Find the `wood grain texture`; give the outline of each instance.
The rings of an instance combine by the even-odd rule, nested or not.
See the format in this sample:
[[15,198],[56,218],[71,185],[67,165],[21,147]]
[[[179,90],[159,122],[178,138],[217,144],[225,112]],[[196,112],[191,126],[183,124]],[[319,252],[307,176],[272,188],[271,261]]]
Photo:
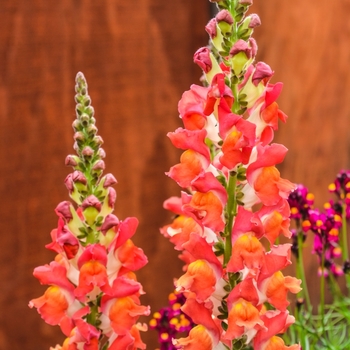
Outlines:
[[[275,72],[273,82],[282,81],[285,86],[278,101],[280,108],[290,117],[285,125],[281,124],[274,141],[284,144],[289,150],[285,161],[279,166],[282,176],[296,183],[304,183],[315,196],[315,205],[322,209],[324,203],[333,197],[328,192],[327,188],[340,170],[350,168],[350,76],[348,68],[350,61],[350,22],[348,18],[350,11],[350,2],[346,0],[330,2],[324,0],[316,1],[307,1],[297,0],[292,2],[281,0],[255,1],[252,10],[260,15],[262,26],[256,29],[255,36],[259,46],[258,57],[269,64]],[[307,241],[308,250],[305,259],[311,297],[315,305],[319,300],[319,279],[316,274],[318,265],[315,257],[311,255],[312,245],[312,235],[310,234]]]
[[[62,341],[63,337],[58,328],[46,325],[35,311],[28,308],[28,301],[43,294],[45,289],[32,276],[33,267],[49,263],[54,255],[43,247],[50,241],[50,231],[58,224],[54,209],[60,201],[69,199],[63,181],[70,170],[63,165],[66,155],[73,152],[73,132],[71,125],[75,117],[74,96],[74,79],[78,71],[84,72],[95,109],[99,132],[105,142],[107,172],[113,173],[118,178],[116,213],[122,220],[129,215],[138,217],[140,225],[134,242],[145,250],[150,262],[138,275],[147,293],[142,302],[155,310],[166,304],[168,295],[172,290],[172,278],[180,273],[181,265],[173,248],[159,233],[159,228],[170,221],[170,216],[162,208],[162,202],[168,197],[178,193],[177,186],[163,174],[178,160],[179,153],[166,137],[166,133],[180,126],[177,109],[177,103],[183,91],[200,78],[200,71],[192,62],[193,52],[207,39],[202,27],[208,17],[208,4],[200,1],[184,1],[168,2],[153,0],[143,0],[135,2],[115,0],[53,1],[40,0],[22,1],[5,0],[0,3],[0,110],[1,217],[0,226],[1,237],[0,270],[1,277],[0,302],[2,316],[0,322],[0,349],[30,349],[43,350]],[[156,333],[143,337],[151,349],[156,347],[155,340]]]
[[[176,103],[191,83],[197,83],[200,73],[192,62],[193,51],[208,42],[204,27],[208,18],[208,0],[175,1],[141,0],[136,2],[116,0],[63,0],[59,1],[33,0],[2,0],[0,5],[0,162],[2,180],[0,184],[1,201],[0,306],[2,313],[0,320],[0,349],[46,349],[64,339],[58,328],[46,325],[35,312],[26,306],[29,300],[42,294],[45,289],[31,276],[34,267],[48,263],[54,256],[43,247],[50,241],[49,234],[58,222],[53,210],[59,202],[68,198],[63,182],[70,169],[64,167],[64,159],[72,150],[73,142],[71,124],[74,118],[74,76],[81,70],[88,80],[99,131],[105,142],[107,172],[113,173],[118,178],[116,213],[118,217],[137,216],[141,222],[134,242],[143,248],[151,261],[138,275],[147,293],[142,301],[156,310],[164,304],[172,287],[172,278],[179,275],[181,266],[172,247],[158,232],[158,228],[170,220],[169,214],[162,210],[162,201],[180,190],[164,173],[178,161],[179,153],[164,135],[180,126]],[[272,0],[256,0],[253,10],[260,14],[263,26],[256,30],[260,59],[268,63],[276,72],[274,81],[284,81],[285,87],[279,101],[280,107],[290,116],[287,125],[282,125],[276,136],[276,141],[285,144],[290,150],[285,162],[280,168],[283,176],[295,182],[303,182],[316,194],[318,205],[327,199],[326,187],[340,168],[350,167],[349,149],[350,77],[348,70],[350,60],[349,31],[350,2],[346,0],[329,1],[323,0],[302,1]],[[154,333],[144,337],[149,349],[156,348]]]

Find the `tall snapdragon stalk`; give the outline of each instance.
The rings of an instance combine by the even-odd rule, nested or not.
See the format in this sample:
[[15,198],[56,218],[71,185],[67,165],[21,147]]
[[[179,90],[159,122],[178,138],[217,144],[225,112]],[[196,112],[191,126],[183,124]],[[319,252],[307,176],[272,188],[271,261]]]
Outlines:
[[63,201],[55,209],[58,219],[58,227],[51,232],[52,243],[45,246],[56,254],[55,259],[49,264],[35,268],[34,275],[43,285],[50,285],[43,296],[30,301],[29,306],[35,307],[45,322],[51,325],[59,325],[66,338],[63,344],[50,349],[120,350],[141,349],[147,348],[140,338],[140,330],[145,330],[145,326],[137,323],[139,316],[149,314],[149,307],[141,306],[139,297],[143,292],[141,284],[137,280],[134,272],[147,264],[147,259],[142,250],[134,245],[131,239],[138,225],[138,220],[132,216],[120,221],[113,213],[117,193],[112,186],[117,182],[112,174],[102,175],[105,165],[104,161],[105,153],[101,147],[103,140],[97,133],[93,109],[88,93],[86,80],[81,72],[76,75],[76,117],[73,124],[76,155],[69,155],[66,159],[66,165],[73,167],[74,171],[65,178],[65,184],[74,203]]
[[281,270],[291,263],[290,256],[291,244],[275,244],[281,234],[290,238],[288,194],[296,187],[281,176],[275,165],[282,162],[287,151],[283,145],[272,143],[274,132],[278,127],[278,120],[286,121],[286,115],[279,110],[276,100],[282,89],[282,83],[271,84],[272,70],[265,62],[254,62],[258,47],[252,36],[255,27],[261,24],[257,14],[245,15],[253,0],[214,0],[220,12],[206,26],[212,46],[199,49],[194,56],[194,61],[202,68],[205,79],[205,86],[192,85],[183,95],[179,103],[179,111],[184,127],[168,134],[174,146],[184,150],[179,162],[166,173],[182,187],[181,196],[168,199],[163,206],[177,214],[173,223],[162,228],[161,232],[173,242],[185,263],[185,273],[176,282],[177,291],[185,293],[186,301],[181,310],[196,324],[187,337],[173,340],[174,345],[179,349],[190,350],[253,349],[257,350],[278,349],[300,349],[299,345],[286,346],[278,334],[282,334],[295,319],[288,314],[287,292],[298,293],[300,289],[300,280],[282,274]]

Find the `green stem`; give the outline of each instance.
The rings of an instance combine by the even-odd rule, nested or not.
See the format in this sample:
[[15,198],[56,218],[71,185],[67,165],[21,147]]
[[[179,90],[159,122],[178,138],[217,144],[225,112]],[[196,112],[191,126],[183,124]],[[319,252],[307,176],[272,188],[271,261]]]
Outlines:
[[[343,203],[342,208],[342,225],[341,234],[342,236],[340,242],[342,254],[342,257],[343,263],[349,261],[348,243],[347,238],[347,228],[346,209],[346,205],[347,204]],[[346,283],[348,294],[350,290],[350,276],[347,272],[345,276],[346,280]]]
[[237,208],[236,193],[237,173],[231,172],[229,175],[228,185],[227,189],[228,195],[228,200],[226,208],[226,220],[225,233],[224,231],[225,237],[224,264],[226,266],[231,257],[232,249],[232,230],[234,218],[236,215]]
[[305,300],[306,302],[307,310],[312,313],[312,306],[308,290],[307,280],[305,274],[304,266],[303,261],[303,232],[299,231],[297,236],[298,246],[297,268],[298,274],[298,278],[300,278],[302,282],[302,291],[300,292],[302,296]]
[[[325,302],[325,270],[324,272],[325,266],[325,259],[324,242],[323,242],[322,246],[321,267],[321,272],[320,291],[320,316],[321,316],[320,320],[322,331],[323,334],[324,324],[324,316],[325,310],[324,312]],[[324,241],[324,239],[323,237],[322,241]]]

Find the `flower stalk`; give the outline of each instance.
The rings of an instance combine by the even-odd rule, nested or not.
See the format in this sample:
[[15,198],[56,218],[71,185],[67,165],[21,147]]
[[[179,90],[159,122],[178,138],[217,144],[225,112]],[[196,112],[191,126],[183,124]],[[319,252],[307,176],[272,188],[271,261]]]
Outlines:
[[[289,206],[286,199],[295,186],[286,179],[282,179],[275,165],[282,161],[287,150],[284,146],[272,143],[274,131],[278,129],[278,120],[286,121],[286,116],[279,110],[276,100],[282,88],[282,83],[272,84],[268,82],[274,73],[267,64],[255,61],[257,46],[252,36],[254,28],[261,23],[257,15],[244,16],[252,1],[222,0],[216,2],[220,11],[206,26],[212,46],[198,49],[193,59],[204,72],[205,87],[192,85],[190,90],[184,93],[179,103],[179,111],[184,127],[168,135],[173,144],[184,151],[178,164],[172,167],[167,174],[183,189],[180,197],[172,197],[164,203],[165,208],[174,212],[177,216],[173,223],[162,228],[161,232],[175,245],[185,263],[185,273],[176,281],[176,290],[185,294],[187,298],[181,310],[196,324],[187,337],[172,340],[177,349],[191,350],[196,343],[196,349],[264,349],[276,343],[284,347],[284,341],[276,334],[284,332],[295,319],[287,312],[287,292],[298,293],[300,289],[300,281],[281,272],[290,262],[290,244],[277,244],[280,234],[290,238],[289,223]],[[299,344],[294,344],[289,349],[299,349]],[[265,249],[264,241],[269,243]]]
[[141,284],[136,280],[135,272],[147,263],[147,259],[142,250],[134,245],[131,239],[138,225],[138,219],[130,217],[120,221],[113,213],[116,193],[112,186],[117,182],[112,174],[103,175],[105,151],[101,148],[103,141],[97,133],[93,109],[89,95],[85,78],[81,72],[76,75],[76,118],[73,124],[76,155],[69,155],[66,159],[66,164],[75,170],[65,178],[65,184],[74,203],[67,201],[61,202],[56,209],[58,217],[58,227],[51,232],[52,243],[45,246],[56,254],[55,259],[49,264],[34,269],[34,276],[39,279],[40,283],[49,286],[44,295],[30,301],[29,306],[35,307],[43,319],[50,325],[59,325],[66,338],[62,345],[56,345],[52,350],[88,349],[93,350],[113,350],[146,349],[139,333],[147,327],[136,322],[141,315],[149,315],[149,308],[140,304],[140,296],[143,292]]

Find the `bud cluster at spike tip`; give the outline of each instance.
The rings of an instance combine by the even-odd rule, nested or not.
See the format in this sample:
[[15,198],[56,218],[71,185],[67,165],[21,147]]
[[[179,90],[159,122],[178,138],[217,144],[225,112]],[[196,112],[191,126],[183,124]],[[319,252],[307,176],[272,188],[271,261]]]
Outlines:
[[186,337],[172,340],[177,349],[192,350],[254,349],[259,350],[286,349],[301,349],[298,344],[287,346],[280,336],[295,321],[288,311],[288,292],[297,293],[301,290],[300,280],[283,274],[282,270],[291,264],[291,243],[277,244],[279,236],[290,238],[290,209],[287,199],[296,186],[281,176],[275,165],[284,160],[287,150],[283,145],[272,143],[279,120],[285,122],[287,117],[279,108],[276,101],[282,89],[282,83],[270,83],[273,72],[265,62],[255,62],[257,44],[251,36],[254,30],[261,22],[256,14],[244,15],[253,1],[211,0],[219,7],[219,13],[205,26],[210,38],[210,46],[198,50],[194,56],[194,61],[203,71],[205,86],[193,85],[183,94],[178,107],[183,126],[168,134],[173,145],[183,151],[179,163],[171,167],[167,174],[183,189],[179,197],[172,197],[165,201],[164,207],[176,214],[174,222],[161,228],[161,233],[174,244],[185,264],[184,273],[176,282],[176,290],[187,296],[182,311],[191,318],[195,325]]
[[103,142],[96,130],[94,112],[88,92],[86,80],[81,72],[76,75],[76,119],[73,124],[76,155],[69,155],[66,159],[66,165],[71,166],[75,169],[65,180],[65,184],[74,203],[67,201],[59,203],[55,210],[58,217],[58,227],[51,232],[52,242],[45,246],[56,254],[54,260],[49,264],[35,268],[34,275],[44,285],[49,286],[43,296],[30,301],[29,306],[35,308],[47,324],[59,326],[66,337],[64,343],[51,349],[127,350],[147,348],[140,338],[140,331],[145,331],[148,327],[137,322],[139,317],[150,313],[149,308],[140,304],[140,295],[144,294],[141,284],[137,281],[135,272],[147,263],[147,259],[142,250],[134,245],[131,239],[138,227],[138,220],[132,216],[120,221],[113,213],[117,193],[112,186],[117,182],[112,174],[103,175],[105,153],[101,146]]

